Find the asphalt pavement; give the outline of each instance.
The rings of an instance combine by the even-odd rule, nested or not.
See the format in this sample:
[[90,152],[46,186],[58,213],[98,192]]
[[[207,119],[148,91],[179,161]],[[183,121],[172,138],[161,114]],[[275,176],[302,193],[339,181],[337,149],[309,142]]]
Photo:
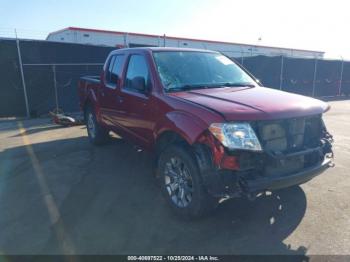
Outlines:
[[316,254],[350,254],[350,100],[330,102],[332,109],[325,116],[326,125],[335,138],[335,167],[304,185],[278,191],[259,198],[253,202],[243,199],[234,199],[223,202],[211,216],[197,221],[183,221],[174,215],[163,199],[155,179],[150,153],[139,150],[122,139],[115,137],[109,145],[97,148],[89,144],[85,127],[81,126],[66,128],[55,126],[47,119],[0,121],[0,254],[302,254],[306,256]]

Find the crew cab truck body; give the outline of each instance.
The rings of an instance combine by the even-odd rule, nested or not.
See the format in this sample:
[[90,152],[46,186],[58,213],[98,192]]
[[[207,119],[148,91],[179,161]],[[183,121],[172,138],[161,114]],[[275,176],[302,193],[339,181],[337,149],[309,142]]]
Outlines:
[[253,198],[262,192],[301,184],[311,179],[332,165],[332,136],[328,133],[321,116],[330,108],[325,102],[311,98],[263,87],[243,68],[220,53],[204,50],[165,48],[136,48],[112,51],[107,59],[100,77],[82,77],[79,83],[80,106],[84,113],[90,142],[98,145],[107,142],[111,131],[147,150],[155,152],[157,163],[157,172],[164,195],[172,208],[179,214],[188,217],[195,217],[203,215],[216,206],[220,198],[246,196]]

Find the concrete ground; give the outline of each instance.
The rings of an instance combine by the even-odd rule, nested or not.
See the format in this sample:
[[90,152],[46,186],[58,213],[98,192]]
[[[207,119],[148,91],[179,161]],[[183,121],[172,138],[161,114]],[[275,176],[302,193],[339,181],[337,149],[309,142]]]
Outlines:
[[350,101],[331,102],[332,110],[325,115],[326,124],[335,138],[335,167],[301,187],[286,189],[258,199],[254,202],[241,199],[226,200],[210,217],[194,222],[185,222],[174,216],[163,199],[153,176],[151,157],[148,153],[137,150],[122,139],[114,139],[111,144],[103,147],[94,147],[89,144],[84,126],[63,128],[52,125],[48,119],[0,122],[0,254],[186,254],[350,254]]

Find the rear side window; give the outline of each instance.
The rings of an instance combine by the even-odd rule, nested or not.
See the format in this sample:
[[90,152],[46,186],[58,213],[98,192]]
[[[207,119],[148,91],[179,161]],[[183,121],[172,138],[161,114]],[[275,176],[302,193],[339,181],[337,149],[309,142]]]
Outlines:
[[135,91],[139,92],[143,92],[143,91],[139,84],[140,83],[140,79],[144,79],[145,88],[146,87],[150,88],[150,80],[148,67],[145,59],[144,56],[140,55],[132,55],[129,60],[129,62],[126,77],[126,88]]
[[107,84],[111,84],[115,87],[118,82],[118,79],[120,79],[122,72],[123,65],[124,61],[124,55],[115,55],[111,57],[110,60],[107,71],[106,72],[106,82]]
[[109,83],[110,82],[111,74],[111,70],[115,60],[115,56],[112,56],[109,60],[109,61],[108,65],[106,69],[105,76],[106,83]]

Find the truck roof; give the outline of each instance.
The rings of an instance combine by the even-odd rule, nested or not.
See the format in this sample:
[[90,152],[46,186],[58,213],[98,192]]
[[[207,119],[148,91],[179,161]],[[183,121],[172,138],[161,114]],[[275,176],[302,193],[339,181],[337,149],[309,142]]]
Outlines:
[[184,51],[201,52],[218,53],[217,51],[208,50],[204,49],[184,48],[165,47],[164,47],[138,47],[134,48],[124,48],[118,49],[112,52],[132,51],[130,50],[137,51],[176,51]]

